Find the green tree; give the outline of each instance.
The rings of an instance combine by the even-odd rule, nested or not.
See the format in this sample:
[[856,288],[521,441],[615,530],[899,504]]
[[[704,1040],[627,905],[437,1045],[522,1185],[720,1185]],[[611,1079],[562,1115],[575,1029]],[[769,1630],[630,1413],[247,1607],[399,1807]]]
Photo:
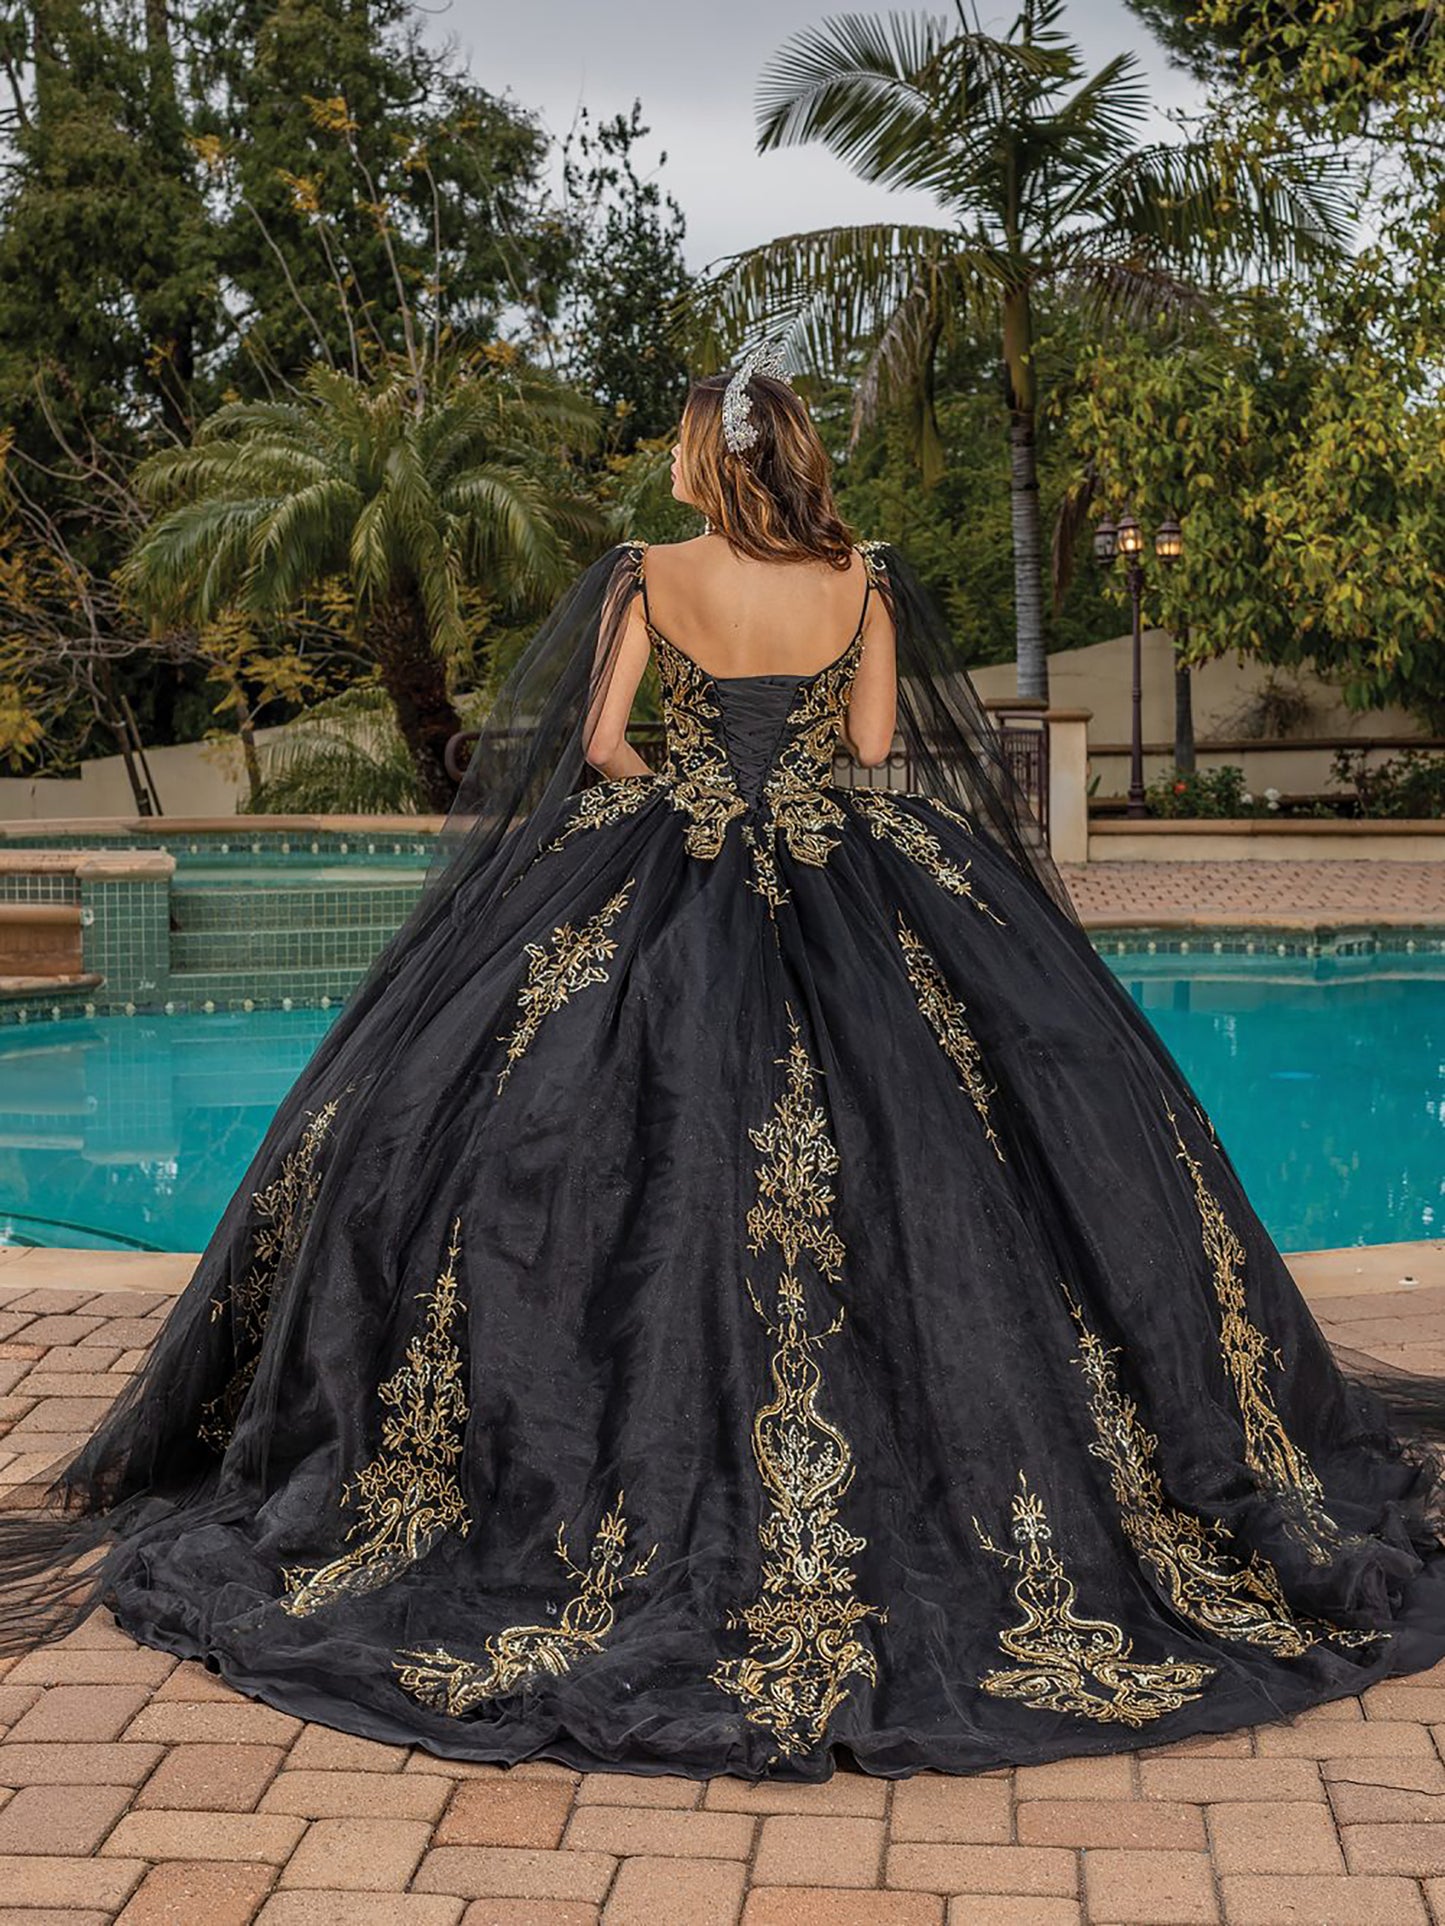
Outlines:
[[218,376],[242,395],[270,392],[317,361],[359,372],[406,348],[409,327],[475,342],[494,338],[506,306],[555,313],[567,242],[546,208],[542,179],[550,142],[529,114],[475,86],[453,50],[427,44],[411,0],[244,0],[241,6],[194,0],[193,139],[216,203],[220,266],[225,279],[229,334]]
[[217,340],[216,259],[212,229],[186,139],[169,10],[162,4],[99,6],[91,0],[47,0],[44,5],[8,8],[5,37],[28,64],[30,89],[15,91],[6,126],[8,157],[0,173],[0,417],[17,429],[20,448],[52,460],[62,439],[98,422],[134,445],[149,421],[173,433],[187,428],[195,369]]
[[1058,28],[1063,0],[1028,0],[1003,39],[930,17],[843,15],[792,38],[766,69],[758,99],[761,149],[821,139],[867,180],[931,192],[949,216],[948,225],[877,224],[782,237],[734,256],[704,289],[723,331],[790,325],[797,351],[812,367],[832,375],[860,362],[858,421],[891,402],[905,407],[927,486],[940,476],[944,457],[936,410],[938,356],[943,345],[971,333],[994,344],[1007,412],[1018,692],[1047,697],[1047,661],[1036,435],[1040,399],[1034,313],[1043,290],[1057,290],[1103,326],[1185,306],[1245,260],[1297,263],[1337,256],[1345,223],[1338,167],[1301,165],[1286,146],[1235,146],[1211,139],[1140,145],[1148,91],[1132,55],[1119,55],[1091,76]]
[[589,402],[504,353],[423,384],[409,364],[369,383],[327,368],[311,372],[293,401],[229,403],[200,427],[192,446],[157,452],[141,468],[137,485],[159,513],[122,570],[123,583],[159,621],[211,623],[228,611],[278,617],[330,582],[340,581],[355,608],[358,647],[376,665],[429,807],[445,811],[454,791],[443,762],[447,740],[462,727],[448,687],[447,661],[466,660],[470,643],[463,590],[477,584],[502,609],[514,609],[560,590],[584,549],[605,534],[598,511],[568,483],[567,456],[597,443],[596,411]]
[[[1438,106],[1445,79],[1445,22],[1430,0],[1198,0],[1194,28],[1201,36],[1237,50],[1234,80],[1260,106],[1262,121],[1284,115],[1296,125],[1341,136],[1372,135],[1386,140],[1419,135],[1438,148]],[[1153,0],[1163,11],[1174,12],[1189,0]]]
[[1185,552],[1174,569],[1151,576],[1150,593],[1156,618],[1179,636],[1182,658],[1194,663],[1232,651],[1281,667],[1308,663],[1339,684],[1349,705],[1359,709],[1398,701],[1436,727],[1445,720],[1445,411],[1431,382],[1426,340],[1403,362],[1374,323],[1371,269],[1388,266],[1370,256],[1324,315],[1314,292],[1292,288],[1240,297],[1214,325],[1112,340],[1081,357],[1071,388],[1056,397],[1065,440],[1094,481],[1097,507],[1130,505],[1146,530],[1169,514],[1181,520]]
[[[0,122],[0,423],[5,429],[5,494],[16,507],[14,592],[0,616],[32,700],[11,705],[4,752],[44,766],[67,766],[112,708],[106,689],[131,702],[148,741],[197,735],[213,722],[217,687],[237,729],[283,717],[300,687],[285,639],[262,627],[236,664],[209,654],[194,623],[150,640],[110,580],[144,521],[128,482],[133,464],[159,447],[181,443],[222,400],[284,396],[316,358],[354,373],[388,366],[395,351],[428,365],[449,339],[492,340],[500,317],[555,310],[571,243],[549,210],[543,178],[549,142],[529,114],[476,88],[453,51],[428,49],[404,0],[243,0],[239,10],[208,0],[0,0],[0,85],[9,89]],[[324,636],[325,607],[290,625],[332,663],[346,651],[342,633]]]
[[613,416],[613,446],[623,455],[647,438],[673,437],[686,392],[689,374],[671,324],[692,283],[681,252],[686,223],[677,201],[656,180],[640,176],[634,153],[649,130],[641,119],[641,102],[634,102],[630,113],[595,125],[584,108],[563,152],[566,203],[577,241],[566,279],[563,367],[569,378],[591,391]]
[[[997,431],[998,381],[996,361],[987,344],[966,337],[941,348],[937,362],[935,409],[944,453],[943,472],[933,489],[920,489],[907,416],[891,408],[860,433],[836,480],[840,507],[861,532],[901,542],[947,610],[966,667],[1011,662],[1016,654],[1010,526],[1009,449]],[[1050,647],[1061,650],[1093,642],[1115,618],[1109,598],[1091,571],[1078,570],[1051,615]],[[1044,393],[1069,380],[1088,339],[1066,307],[1045,294],[1036,311],[1036,363]],[[1078,451],[1061,436],[1058,418],[1042,409],[1037,426],[1037,459],[1041,513],[1046,526],[1053,522],[1077,475]],[[844,442],[848,434],[853,395],[842,384],[813,402],[828,445]]]

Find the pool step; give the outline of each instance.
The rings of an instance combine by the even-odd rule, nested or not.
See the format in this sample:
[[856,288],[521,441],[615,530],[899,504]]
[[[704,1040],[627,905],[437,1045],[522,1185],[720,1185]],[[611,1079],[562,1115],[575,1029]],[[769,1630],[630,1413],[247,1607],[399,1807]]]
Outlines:
[[292,973],[304,969],[365,967],[402,920],[400,913],[393,921],[350,927],[247,927],[226,931],[172,932],[170,948],[171,978],[209,972]]
[[26,986],[8,991],[12,995],[28,994],[34,981],[39,980],[41,988],[82,973],[82,928],[79,902],[43,901],[0,901],[0,980]]
[[73,971],[36,975],[0,974],[0,999],[30,999],[52,995],[70,995],[94,989],[102,985],[104,979],[100,974]]
[[363,881],[346,874],[324,880],[314,873],[295,880],[270,875],[262,885],[243,879],[221,888],[178,881],[170,893],[169,1000],[194,1008],[210,1000],[224,1009],[247,999],[271,1005],[288,996],[307,1001],[346,995],[412,908],[422,881],[419,870],[402,876],[372,874]]

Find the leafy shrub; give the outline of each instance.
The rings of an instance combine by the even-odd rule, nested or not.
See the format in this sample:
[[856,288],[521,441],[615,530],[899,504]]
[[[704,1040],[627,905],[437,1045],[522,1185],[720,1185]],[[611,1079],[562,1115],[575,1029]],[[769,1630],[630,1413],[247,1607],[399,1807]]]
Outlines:
[[1189,771],[1170,769],[1155,777],[1146,787],[1146,804],[1151,815],[1172,818],[1225,818],[1255,813],[1252,796],[1247,801],[1242,768],[1232,765]]
[[313,706],[261,750],[263,784],[245,813],[278,814],[414,814],[424,805],[413,761],[395,723],[394,713],[384,690],[375,684],[364,684]]
[[1445,817],[1445,755],[1409,750],[1368,768],[1366,750],[1336,750],[1331,770],[1336,780],[1353,785],[1362,817],[1425,819]]

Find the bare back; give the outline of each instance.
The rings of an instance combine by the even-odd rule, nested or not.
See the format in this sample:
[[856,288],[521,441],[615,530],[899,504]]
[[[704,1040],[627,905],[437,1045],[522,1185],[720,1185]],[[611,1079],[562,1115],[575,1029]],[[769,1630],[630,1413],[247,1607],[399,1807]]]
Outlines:
[[856,635],[864,610],[867,576],[863,557],[855,552],[846,572],[822,562],[765,562],[735,554],[724,541],[710,536],[674,544],[648,544],[645,564],[648,610],[652,626],[719,680],[764,675],[810,675],[833,662]]
[[868,565],[856,550],[845,572],[822,562],[766,563],[737,555],[717,536],[673,544],[638,544],[641,568],[612,671],[589,716],[585,752],[592,765],[611,778],[646,773],[649,765],[626,739],[633,698],[646,667],[655,633],[718,682],[773,676],[809,679],[835,664],[861,635],[861,651],[841,735],[856,760],[872,765],[886,759],[893,738],[896,712],[895,632],[889,606],[881,592],[869,592]]

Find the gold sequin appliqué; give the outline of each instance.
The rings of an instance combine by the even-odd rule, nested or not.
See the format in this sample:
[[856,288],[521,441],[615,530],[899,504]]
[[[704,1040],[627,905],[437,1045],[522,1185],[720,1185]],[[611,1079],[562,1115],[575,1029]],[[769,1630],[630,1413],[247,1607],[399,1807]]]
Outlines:
[[847,792],[850,803],[863,815],[875,839],[890,841],[937,882],[941,888],[972,903],[976,909],[1002,926],[1005,921],[976,894],[969,872],[971,863],[960,865],[948,858],[934,833],[914,815],[902,807],[890,791],[857,789]]
[[579,930],[568,923],[555,927],[547,944],[529,943],[524,947],[529,960],[526,980],[518,994],[518,1020],[510,1033],[497,1039],[506,1045],[506,1062],[498,1074],[496,1090],[501,1093],[513,1069],[535,1039],[545,1018],[559,1009],[580,989],[609,980],[604,964],[616,951],[616,940],[606,933],[629,899],[636,878],[630,878]]
[[595,783],[578,793],[570,819],[558,834],[547,843],[539,853],[544,854],[561,849],[573,836],[583,832],[612,826],[638,812],[663,787],[663,777],[656,772],[608,779]]
[[1105,1346],[1087,1324],[1081,1309],[1066,1292],[1064,1296],[1080,1337],[1075,1362],[1085,1379],[1096,1440],[1089,1451],[1107,1467],[1123,1530],[1136,1553],[1182,1616],[1216,1636],[1253,1644],[1281,1658],[1299,1657],[1316,1642],[1292,1614],[1273,1567],[1256,1553],[1243,1563],[1228,1547],[1226,1533],[1217,1524],[1181,1510],[1168,1500],[1156,1467],[1157,1439],[1142,1422],[1136,1403],[1122,1392],[1115,1365],[1118,1349]]
[[[718,732],[722,713],[712,697],[713,680],[701,667],[652,625],[644,613],[644,624],[652,644],[663,695],[668,755],[659,780],[668,787],[673,808],[690,818],[684,841],[689,854],[705,861],[719,856],[729,823],[746,812],[746,804],[738,791],[726,750]],[[646,543],[633,545],[636,588],[642,589]]]
[[863,647],[861,631],[840,658],[806,684],[784,724],[784,742],[762,787],[763,817],[758,829],[747,835],[755,866],[750,884],[774,909],[789,900],[776,866],[776,846],[780,835],[794,861],[824,868],[848,821],[837,798],[841,791],[831,782],[841,723]]
[[554,1625],[520,1624],[509,1627],[484,1640],[484,1660],[461,1658],[442,1649],[403,1651],[394,1662],[402,1688],[428,1707],[453,1717],[462,1717],[479,1704],[502,1695],[536,1674],[563,1676],[584,1655],[599,1650],[615,1622],[614,1600],[626,1582],[644,1575],[658,1548],[656,1544],[626,1572],[622,1571],[628,1528],[622,1512],[623,1494],[620,1490],[613,1508],[601,1520],[586,1568],[577,1566],[569,1555],[563,1523],[558,1526],[556,1553],[578,1586]]
[[975,1519],[973,1525],[983,1548],[1017,1573],[1012,1593],[1023,1614],[1022,1622],[999,1633],[1001,1649],[1020,1662],[1016,1667],[985,1673],[980,1684],[994,1696],[1017,1699],[1036,1709],[1080,1715],[1101,1722],[1141,1727],[1199,1697],[1216,1668],[1167,1658],[1152,1662],[1135,1658],[1132,1644],[1119,1625],[1107,1620],[1083,1618],[1075,1610],[1076,1590],[1058,1554],[1042,1501],[1031,1492],[1022,1471],[1011,1509],[1013,1552],[998,1547]]
[[983,1073],[981,1051],[966,1021],[965,1005],[952,992],[935,958],[899,913],[898,938],[919,1007],[944,1052],[959,1073],[961,1086],[978,1113],[986,1138],[1001,1163],[1006,1159],[993,1125],[988,1104],[996,1091]]
[[688,854],[701,860],[714,860],[721,852],[728,824],[745,813],[746,805],[736,786],[728,759],[713,726],[721,720],[718,705],[709,697],[710,678],[655,630],[651,630],[665,699],[668,757],[663,774],[669,785],[671,805],[689,819],[684,839]]
[[586,832],[611,827],[638,813],[666,784],[660,773],[650,772],[598,781],[579,791],[573,800],[569,817],[556,835],[540,846],[531,859],[506,886],[505,894],[517,884],[537,860],[563,848],[573,837]]
[[1282,1365],[1278,1352],[1248,1316],[1244,1282],[1245,1250],[1218,1200],[1206,1186],[1199,1163],[1184,1143],[1173,1111],[1165,1108],[1175,1135],[1178,1157],[1186,1166],[1195,1192],[1205,1252],[1220,1313],[1220,1346],[1237,1398],[1243,1424],[1245,1462],[1281,1504],[1284,1525],[1315,1564],[1329,1564],[1348,1540],[1326,1509],[1323,1486],[1304,1453],[1290,1440],[1273,1399],[1266,1372],[1267,1359]]
[[460,1218],[453,1225],[447,1261],[431,1292],[420,1294],[427,1307],[425,1329],[410,1339],[402,1367],[379,1387],[378,1398],[387,1409],[378,1455],[342,1488],[341,1505],[356,1504],[357,1520],[345,1537],[361,1542],[319,1568],[285,1570],[283,1608],[294,1617],[306,1617],[338,1599],[377,1591],[428,1554],[449,1529],[465,1533],[471,1520],[456,1473],[468,1411],[461,1354],[452,1337],[452,1325],[459,1306],[457,1269],[461,1231]]
[[792,1755],[817,1746],[852,1677],[876,1682],[876,1659],[854,1634],[866,1618],[885,1620],[887,1613],[856,1598],[850,1560],[867,1542],[844,1526],[838,1508],[856,1473],[852,1449],[842,1430],[818,1409],[822,1380],[817,1353],[844,1321],[841,1309],[825,1329],[812,1329],[799,1264],[806,1255],[826,1283],[837,1285],[845,1252],[831,1219],[838,1153],[827,1133],[825,1112],[814,1100],[812,1067],[791,1010],[786,1089],[766,1125],[749,1133],[765,1160],[757,1167],[758,1198],[748,1215],[749,1249],[758,1254],[773,1244],[782,1256],[774,1314],[766,1312],[750,1279],[748,1295],[776,1345],[771,1361],[772,1394],[755,1413],[751,1438],[766,1505],[758,1533],[763,1555],[759,1596],[726,1622],[751,1634],[746,1656],[718,1661],[711,1681],[740,1700],[747,1720],[776,1736],[780,1753]]
[[224,1390],[203,1406],[199,1435],[203,1442],[224,1453],[255,1375],[276,1289],[290,1269],[310,1221],[320,1183],[319,1155],[339,1107],[339,1100],[331,1100],[312,1114],[294,1147],[284,1157],[272,1182],[253,1194],[252,1201],[261,1224],[254,1236],[251,1264],[241,1281],[211,1303],[212,1323],[232,1312],[237,1363]]

